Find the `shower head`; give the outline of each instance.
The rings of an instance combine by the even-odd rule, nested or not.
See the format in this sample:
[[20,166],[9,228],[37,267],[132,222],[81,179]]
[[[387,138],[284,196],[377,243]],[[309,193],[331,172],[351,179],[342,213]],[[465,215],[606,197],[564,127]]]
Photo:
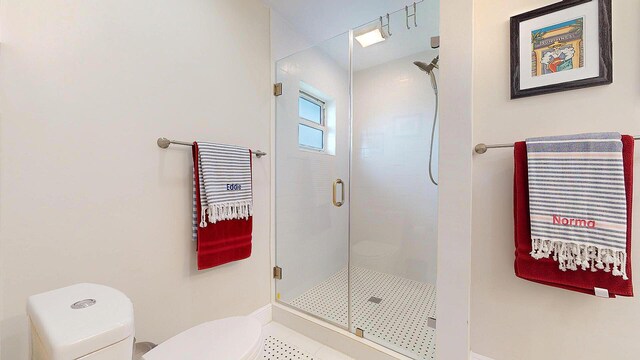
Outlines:
[[432,67],[429,66],[431,65],[420,61],[414,61],[413,63],[419,68],[427,73],[431,72],[432,71]]
[[436,94],[438,93],[438,89],[436,80],[433,69],[434,70],[439,68],[438,64],[439,60],[439,56],[436,56],[429,64],[423,63],[425,62],[415,61],[414,63],[416,66],[429,75],[433,89]]
[[430,62],[432,63],[427,64],[423,62],[417,61],[414,62],[415,65],[428,74],[432,74],[431,73],[433,70],[438,68],[439,56],[437,56]]

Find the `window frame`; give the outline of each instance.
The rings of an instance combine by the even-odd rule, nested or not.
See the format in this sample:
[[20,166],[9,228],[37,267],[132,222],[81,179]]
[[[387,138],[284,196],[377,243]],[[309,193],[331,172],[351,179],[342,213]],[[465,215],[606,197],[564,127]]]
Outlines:
[[[320,123],[305,118],[300,115],[300,106],[298,105],[298,146],[300,149],[317,152],[325,153],[327,150],[327,141],[328,127],[326,121],[326,102],[304,90],[300,90],[298,96],[298,103],[300,98],[319,106],[321,110],[320,115]],[[318,130],[322,132],[322,148],[319,148],[300,144],[300,135],[299,126],[302,125]]]

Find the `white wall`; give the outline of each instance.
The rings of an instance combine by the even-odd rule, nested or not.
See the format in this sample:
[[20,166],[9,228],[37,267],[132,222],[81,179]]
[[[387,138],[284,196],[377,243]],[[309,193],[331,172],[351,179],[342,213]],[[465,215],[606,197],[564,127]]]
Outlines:
[[[339,178],[346,180],[345,192],[348,186],[349,134],[349,109],[348,36],[344,35],[278,61],[276,67],[277,81],[283,83],[283,95],[276,98],[276,129],[275,133],[276,153],[275,193],[276,205],[275,221],[276,227],[276,264],[283,268],[283,279],[276,282],[277,297],[287,302],[346,266],[348,261],[348,227],[349,201],[339,208],[332,205],[332,183]],[[298,99],[301,82],[314,88],[320,97],[327,102],[327,118],[335,117],[335,155],[319,153],[300,149],[298,145]],[[327,54],[342,56],[335,58]]]
[[[428,77],[414,65],[413,61],[429,61],[437,55],[437,50],[421,52],[354,73],[354,90],[353,152],[351,186],[351,248],[352,264],[418,281],[436,284],[437,227],[437,187],[428,179],[428,167],[431,131],[435,107],[435,96]],[[438,156],[437,152],[438,144],[436,138],[433,165],[437,179]]]
[[[512,202],[512,150],[491,150],[483,155],[475,156],[473,166],[473,226],[471,308],[471,345],[474,352],[499,360],[560,359],[637,359],[640,353],[640,300],[636,298],[603,299],[536,284],[516,278],[513,269],[514,256]],[[534,0],[503,2],[497,7],[495,1],[475,0],[474,88],[474,142],[499,143],[518,141],[528,137],[598,131],[616,131],[636,135],[640,133],[640,70],[637,60],[640,56],[640,45],[634,35],[640,33],[640,1],[613,1],[614,81],[611,85],[509,101],[509,17],[550,3],[546,0]],[[635,171],[636,187],[635,204],[640,201],[637,189],[640,176],[640,151],[636,150]],[[634,208],[635,245],[639,239],[640,209]],[[636,246],[633,255],[633,266],[637,270],[640,265],[640,253]]]
[[275,62],[288,56],[308,48],[312,46],[312,43],[303,35],[280,14],[276,10],[270,9],[270,16],[271,38],[271,57],[275,66]]
[[469,309],[471,227],[472,143],[472,117],[473,47],[474,33],[473,28],[474,0],[448,0],[441,3],[440,24],[442,43],[440,49],[440,125],[439,140],[440,144],[438,202],[438,247],[437,316],[438,321],[436,343],[437,359],[458,360],[469,359]]
[[5,0],[0,5],[1,38],[0,55],[0,195],[1,351],[2,360],[25,360],[28,356],[25,302],[29,295],[79,282],[99,282],[123,290],[135,304],[137,339],[159,342],[199,322],[236,314],[245,314],[269,302],[269,159],[255,160],[254,173],[255,204],[253,255],[247,260],[200,272],[196,271],[194,245],[190,239],[191,180],[190,149],[176,146],[164,151],[154,144],[159,135],[184,140],[200,139],[244,145],[256,149],[268,149],[270,125],[269,12],[259,1],[142,0],[84,1]]

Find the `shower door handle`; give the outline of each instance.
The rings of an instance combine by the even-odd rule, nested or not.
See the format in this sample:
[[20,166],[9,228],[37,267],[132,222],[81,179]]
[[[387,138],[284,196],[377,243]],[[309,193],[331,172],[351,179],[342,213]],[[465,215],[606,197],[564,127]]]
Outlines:
[[[345,198],[344,187],[344,182],[340,179],[336,179],[333,184],[333,205],[337,207],[341,207],[344,203]],[[341,200],[337,201],[337,185],[341,185]]]

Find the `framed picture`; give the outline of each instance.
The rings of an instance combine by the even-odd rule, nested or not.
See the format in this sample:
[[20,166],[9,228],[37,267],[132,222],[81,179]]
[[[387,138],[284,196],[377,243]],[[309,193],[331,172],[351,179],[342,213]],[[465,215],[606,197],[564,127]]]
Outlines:
[[511,18],[511,99],[601,85],[611,84],[613,80],[612,67],[612,49],[611,0],[567,0],[512,17]]

